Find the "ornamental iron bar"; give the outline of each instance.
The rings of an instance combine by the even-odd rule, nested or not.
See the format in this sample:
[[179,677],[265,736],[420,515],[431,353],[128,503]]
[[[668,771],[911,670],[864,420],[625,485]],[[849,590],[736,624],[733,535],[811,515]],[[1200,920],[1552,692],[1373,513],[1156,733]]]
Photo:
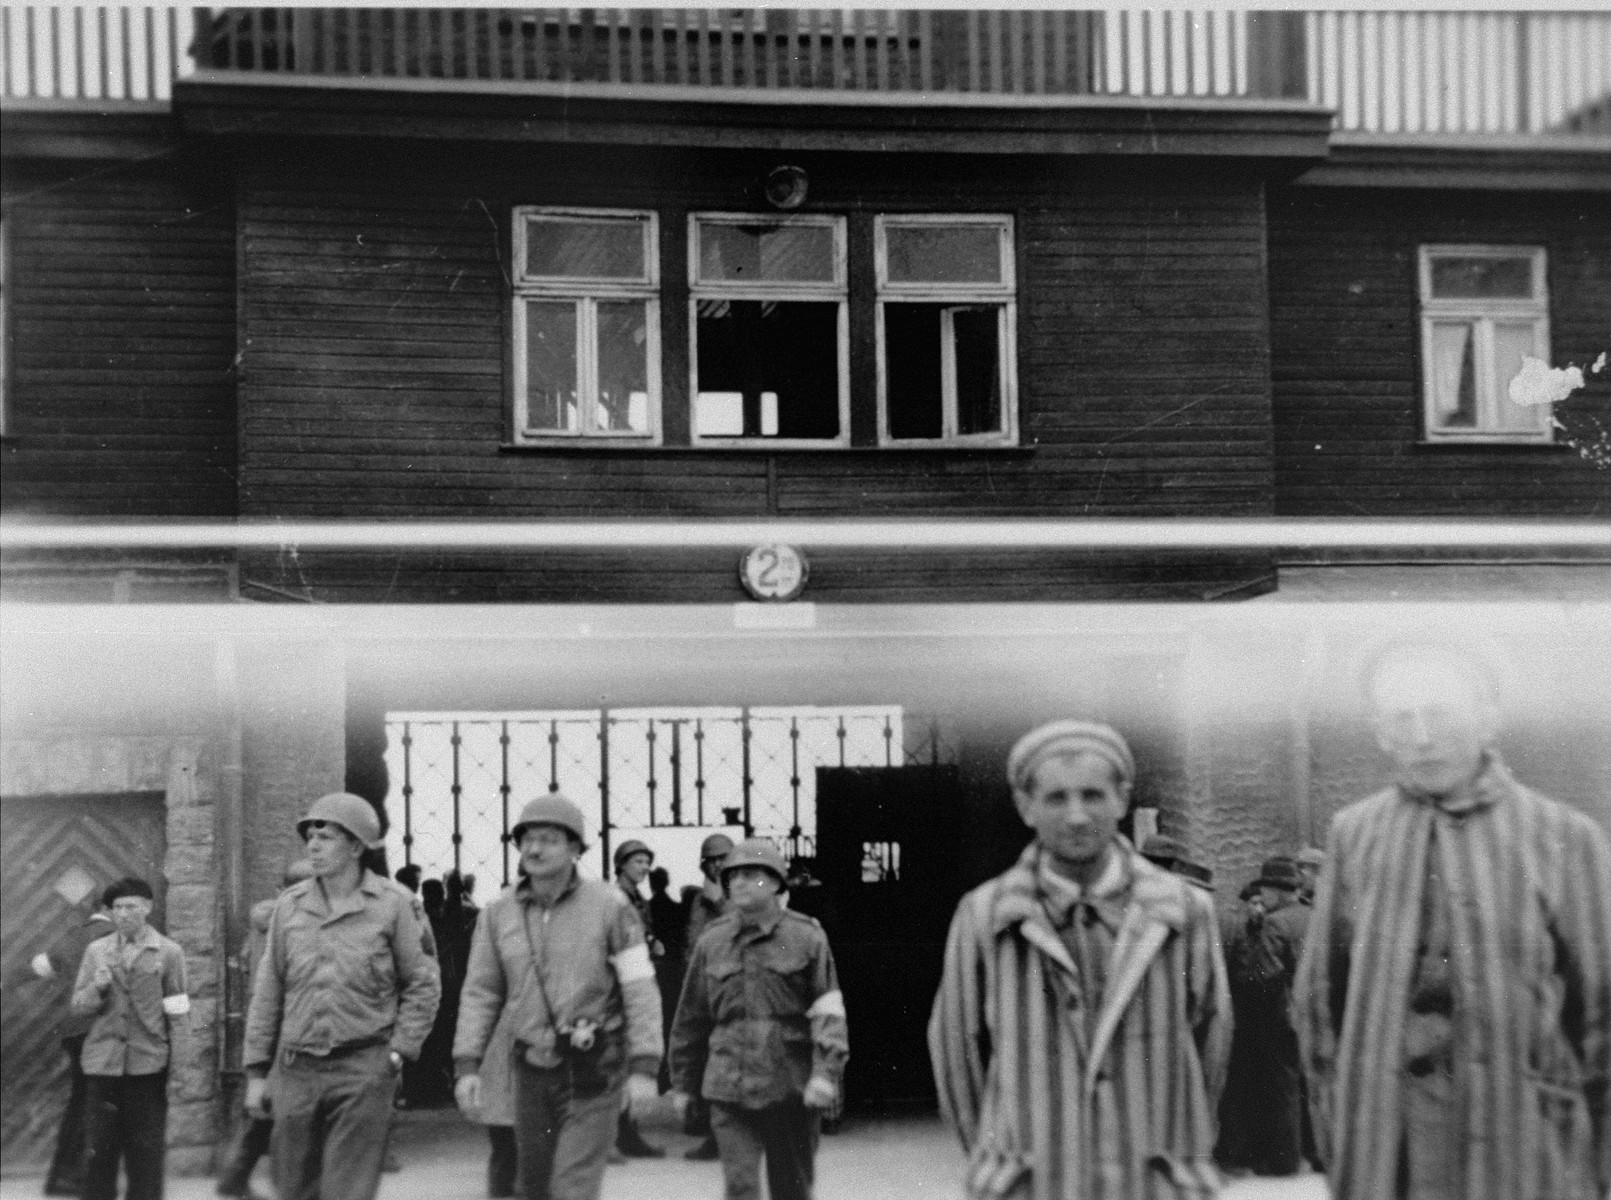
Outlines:
[[389,714],[387,721],[389,774],[401,784],[392,801],[387,846],[392,864],[417,863],[428,877],[453,869],[509,884],[517,862],[507,832],[525,799],[561,790],[586,812],[602,877],[609,877],[612,845],[619,830],[710,829],[740,825],[756,835],[771,837],[794,856],[813,856],[816,836],[815,773],[818,766],[891,766],[944,761],[950,754],[935,723],[916,730],[898,706],[841,707],[626,709],[531,713]]

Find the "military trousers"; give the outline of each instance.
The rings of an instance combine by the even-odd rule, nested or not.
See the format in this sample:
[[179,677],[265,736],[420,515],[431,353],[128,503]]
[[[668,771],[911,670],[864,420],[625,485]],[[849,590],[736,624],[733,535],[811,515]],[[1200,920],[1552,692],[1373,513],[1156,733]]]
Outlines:
[[127,1175],[126,1200],[161,1200],[163,1192],[167,1101],[167,1071],[150,1074],[115,1076],[86,1076],[86,1148],[83,1195],[86,1200],[116,1200],[120,1160]]
[[272,1092],[273,1129],[271,1148],[276,1194],[283,1200],[372,1200],[377,1192],[391,1124],[398,1082],[387,1045],[374,1045],[326,1056],[285,1053],[274,1073]]
[[760,1171],[764,1155],[770,1200],[811,1200],[814,1179],[814,1161],[820,1134],[820,1115],[796,1097],[782,1103],[755,1110],[719,1101],[711,1102],[711,1123],[721,1156],[725,1188],[725,1200],[761,1200]]
[[618,1117],[622,1109],[624,1079],[617,1078],[601,1092],[578,1097],[573,1090],[570,1071],[563,1066],[550,1069],[532,1067],[517,1052],[512,1062],[518,1176],[525,1200],[598,1200],[607,1156],[616,1139]]

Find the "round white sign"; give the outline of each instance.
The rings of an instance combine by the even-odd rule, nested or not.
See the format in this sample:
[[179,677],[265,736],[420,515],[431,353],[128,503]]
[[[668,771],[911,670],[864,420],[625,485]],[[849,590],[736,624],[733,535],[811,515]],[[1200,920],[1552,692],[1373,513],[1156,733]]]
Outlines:
[[739,571],[740,579],[746,591],[756,600],[785,601],[794,599],[802,593],[807,580],[808,568],[804,553],[789,545],[780,543],[769,543],[753,547],[742,558]]

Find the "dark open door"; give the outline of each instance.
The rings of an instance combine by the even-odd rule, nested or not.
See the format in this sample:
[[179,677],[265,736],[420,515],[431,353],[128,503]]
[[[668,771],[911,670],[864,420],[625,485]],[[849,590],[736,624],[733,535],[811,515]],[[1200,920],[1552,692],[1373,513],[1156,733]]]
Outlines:
[[817,876],[822,880],[821,915],[835,955],[846,1000],[852,1050],[845,1088],[850,1106],[933,1099],[934,1090],[925,1037],[927,1020],[940,975],[945,936],[961,887],[957,879],[957,845],[963,834],[958,769],[946,765],[891,768],[819,768],[817,790]]

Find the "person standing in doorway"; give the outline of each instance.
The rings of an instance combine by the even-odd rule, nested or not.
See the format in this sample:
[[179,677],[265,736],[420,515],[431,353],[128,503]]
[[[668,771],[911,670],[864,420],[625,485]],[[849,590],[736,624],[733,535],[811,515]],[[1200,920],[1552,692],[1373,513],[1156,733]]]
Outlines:
[[35,977],[51,985],[50,998],[42,1000],[48,1010],[62,1014],[58,1034],[68,1062],[70,1088],[59,1126],[56,1144],[43,1189],[46,1196],[78,1196],[83,1191],[85,1140],[84,1131],[86,1079],[81,1062],[83,1044],[94,1019],[71,1011],[72,992],[86,948],[93,942],[115,931],[106,909],[105,893],[97,894],[92,888],[87,896],[90,912],[78,907],[73,925],[49,951],[36,955],[30,965]]
[[1161,1200],[1165,1197],[1214,1195],[1219,1179],[1212,1162],[1216,1108],[1231,1028],[1230,1006],[1214,908],[1207,893],[1148,862],[1119,834],[1137,771],[1126,741],[1108,725],[1066,719],[1045,725],[1022,737],[1008,756],[1007,774],[1019,815],[1035,836],[1012,868],[963,897],[952,922],[928,1036],[942,1116],[957,1131],[967,1157],[964,1191],[971,1200],[1034,1196],[1039,1200]]
[[1394,766],[1392,786],[1341,810],[1331,824],[1295,998],[1318,1146],[1335,1200],[1602,1200],[1611,1195],[1611,839],[1593,818],[1521,785],[1499,757],[1500,697],[1489,667],[1466,648],[1433,641],[1399,641],[1372,654],[1361,677],[1378,744]]
[[[360,865],[364,853],[381,841],[379,818],[369,801],[350,793],[332,793],[317,800],[296,827],[306,846],[313,877],[281,893],[274,906],[250,1005],[243,1059],[248,1076],[246,1106],[250,1115],[274,1118],[271,1152],[277,1196],[299,1200],[372,1200],[378,1188],[402,1063],[417,1056],[434,1018],[440,994],[440,979],[432,942],[417,917],[413,898],[397,885]],[[275,1067],[272,1102],[268,1090],[269,1066]]]
[[[654,853],[641,840],[629,839],[616,848],[613,857],[616,883],[642,923],[652,962],[656,965],[657,985],[660,974],[659,968],[665,956],[664,945],[657,935],[650,903],[643,895],[641,890],[653,867]],[[619,1117],[616,1150],[625,1157],[655,1158],[664,1157],[664,1150],[647,1142],[642,1136],[631,1113],[623,1109]]]
[[618,886],[582,879],[576,866],[586,847],[584,819],[576,805],[557,792],[528,802],[511,832],[524,878],[484,908],[475,930],[454,1045],[457,1102],[472,1119],[484,1106],[483,1068],[499,1021],[509,1021],[512,1047],[508,1060],[514,1076],[514,1130],[520,1182],[527,1200],[596,1200],[624,1101],[634,1109],[655,1102],[662,1041],[660,1002],[642,923]]
[[[264,1117],[247,1114],[218,1181],[215,1192],[222,1197],[246,1197],[249,1193],[249,1181],[258,1161],[270,1152],[273,1127],[272,1116]],[[267,943],[268,930],[276,902],[276,898],[268,898],[255,903],[250,912],[250,930],[245,958],[247,980],[245,990],[249,1006],[253,978]],[[305,857],[289,863],[282,877],[281,892],[312,877],[312,865]]]
[[1283,855],[1267,859],[1248,892],[1245,911],[1226,952],[1235,1023],[1225,1095],[1222,1100],[1218,1158],[1223,1166],[1264,1176],[1288,1176],[1298,1172],[1303,1157],[1301,1068],[1291,1012],[1292,987],[1304,944],[1310,910],[1297,901],[1302,879],[1295,861]]
[[695,1094],[707,1100],[723,1167],[726,1200],[759,1200],[761,1160],[765,1158],[768,1192],[772,1200],[811,1200],[821,1112],[834,1106],[849,1051],[845,1009],[826,935],[815,920],[785,908],[780,900],[788,878],[784,859],[770,842],[756,837],[739,844],[725,858],[721,871],[730,911],[706,929],[690,958],[671,1038],[673,1087],[683,1105]]
[[[683,888],[683,920],[685,953],[676,987],[676,997],[680,995],[686,977],[688,960],[706,928],[726,913],[727,901],[721,878],[721,867],[735,843],[725,833],[712,833],[703,840],[700,850],[701,885]],[[711,1161],[720,1158],[720,1151],[711,1127],[709,1105],[697,1091],[690,1094],[684,1121],[684,1132],[703,1139],[683,1155],[689,1161]],[[673,1024],[676,1001],[672,1002]]]
[[181,1051],[190,1008],[186,967],[182,948],[147,924],[155,896],[147,881],[127,876],[111,885],[104,894],[116,932],[90,944],[80,964],[71,1005],[76,1014],[93,1019],[82,1049],[82,1065],[86,1078],[86,1144],[84,1200],[116,1200],[120,1159],[127,1174],[126,1200],[160,1200],[164,1187],[168,1068]]

